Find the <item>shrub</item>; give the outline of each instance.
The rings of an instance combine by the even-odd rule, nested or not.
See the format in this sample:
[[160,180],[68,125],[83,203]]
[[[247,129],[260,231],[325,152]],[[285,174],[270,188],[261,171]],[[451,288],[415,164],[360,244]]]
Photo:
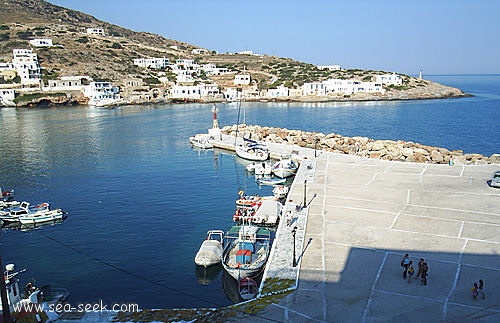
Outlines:
[[84,36],[76,40],[76,42],[83,43],[88,43],[89,41],[88,37]]

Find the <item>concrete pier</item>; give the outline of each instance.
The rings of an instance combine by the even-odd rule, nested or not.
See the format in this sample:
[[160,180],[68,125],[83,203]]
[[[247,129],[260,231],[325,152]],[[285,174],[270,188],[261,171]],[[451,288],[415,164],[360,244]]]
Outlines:
[[[291,188],[284,213],[291,209],[296,220],[289,226],[282,220],[264,276],[296,280],[294,292],[256,314],[234,320],[240,322],[347,322],[404,321],[409,322],[465,321],[500,322],[500,189],[491,188],[487,183],[494,171],[499,170],[498,165],[443,165],[395,162],[322,152],[301,148],[300,154],[307,157],[302,164]],[[416,270],[411,283],[403,279],[400,261],[405,253],[409,254]],[[424,286],[416,279],[417,265],[420,258],[424,258],[429,267],[428,284]],[[486,299],[472,299],[471,287],[480,279],[484,279]],[[286,154],[297,147],[270,144],[271,150],[278,154]],[[296,227],[296,248],[297,266],[293,268],[293,239],[292,230]],[[303,204],[305,198],[307,207],[296,209],[297,204]]]

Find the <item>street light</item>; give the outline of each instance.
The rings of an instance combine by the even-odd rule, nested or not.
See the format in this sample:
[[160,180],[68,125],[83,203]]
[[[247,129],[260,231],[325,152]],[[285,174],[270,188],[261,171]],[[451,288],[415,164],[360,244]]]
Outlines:
[[295,238],[297,229],[297,226],[295,226],[291,232],[292,232],[293,240],[293,259],[292,266],[295,267],[297,266],[296,257],[295,240],[296,242]]
[[303,204],[303,208],[306,208],[307,206],[306,201],[306,197],[307,193],[306,195],[307,184],[307,180],[304,180],[304,189]]

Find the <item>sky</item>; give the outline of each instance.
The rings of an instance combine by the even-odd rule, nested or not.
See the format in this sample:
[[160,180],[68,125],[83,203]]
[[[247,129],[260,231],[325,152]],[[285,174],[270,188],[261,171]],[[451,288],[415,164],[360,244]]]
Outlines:
[[500,0],[313,0],[140,0],[49,0],[48,2],[92,15],[98,19],[136,31],[149,32],[221,53],[249,50],[259,54],[275,55],[318,65],[330,65],[337,64],[346,69],[354,68],[376,70],[416,75],[422,70],[424,74],[500,74]]

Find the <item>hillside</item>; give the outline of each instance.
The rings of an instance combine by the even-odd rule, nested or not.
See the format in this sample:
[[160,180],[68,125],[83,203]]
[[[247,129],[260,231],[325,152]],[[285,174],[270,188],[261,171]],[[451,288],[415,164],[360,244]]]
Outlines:
[[[349,79],[354,78],[364,81],[372,80],[374,75],[389,73],[382,71],[348,70],[336,71],[321,71],[314,65],[274,56],[260,55],[218,54],[209,49],[207,54],[193,55],[192,50],[197,46],[150,33],[134,31],[101,21],[90,15],[51,4],[42,0],[0,0],[0,62],[8,62],[12,60],[12,49],[17,48],[30,48],[29,40],[35,38],[51,38],[56,46],[36,49],[42,69],[43,80],[55,79],[63,76],[86,75],[98,80],[114,81],[118,86],[127,77],[142,78],[145,84],[158,86],[157,71],[139,68],[133,64],[133,58],[150,57],[166,57],[172,62],[179,58],[194,59],[198,64],[211,63],[237,71],[247,70],[260,89],[265,89],[283,84],[291,88],[298,87],[307,82],[319,81],[331,78]],[[464,96],[460,90],[404,75],[403,85],[398,87],[388,87],[385,95],[361,95],[356,97],[336,98],[345,100],[400,99],[434,98]],[[232,76],[217,76],[211,78],[222,88],[232,85]],[[105,28],[106,36],[101,36],[84,34],[85,30],[91,27]],[[172,76],[167,69],[166,76]],[[314,100],[314,98],[304,98],[304,100]]]

